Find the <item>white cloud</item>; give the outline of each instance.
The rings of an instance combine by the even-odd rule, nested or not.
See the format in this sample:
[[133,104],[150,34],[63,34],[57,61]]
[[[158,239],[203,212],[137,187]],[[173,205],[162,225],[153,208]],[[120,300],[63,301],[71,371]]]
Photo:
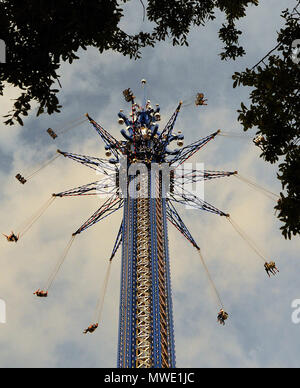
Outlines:
[[[268,280],[264,272],[263,264],[223,218],[209,214],[186,211],[177,206],[203,253],[230,315],[227,327],[219,327],[216,323],[217,303],[195,250],[169,225],[176,343],[178,366],[260,367],[285,366],[297,366],[299,358],[299,327],[291,323],[290,302],[300,295],[298,276],[299,270],[298,257],[299,243],[296,239],[291,242],[284,241],[279,230],[280,225],[274,216],[273,203],[259,193],[233,178],[206,183],[206,200],[224,211],[229,211],[244,230],[273,258],[278,260],[281,272],[279,278]],[[80,331],[90,323],[103,281],[107,263],[121,220],[121,212],[77,237],[66,261],[55,283],[48,300],[42,301],[33,298],[32,292],[43,284],[73,232],[100,206],[98,199],[88,198],[57,199],[47,213],[17,245],[8,245],[5,240],[1,240],[0,273],[0,297],[7,301],[7,325],[0,325],[0,366],[43,367],[68,366],[116,366],[119,291],[120,283],[120,254],[115,258],[103,316],[103,324],[93,336],[83,336]],[[116,114],[120,107],[127,107],[122,100],[121,92],[126,86],[138,90],[138,83],[143,76],[148,78],[151,98],[158,99],[162,106],[163,122],[167,121],[179,99],[200,89],[209,95],[209,106],[199,112],[192,107],[183,110],[177,126],[186,133],[186,143],[213,132],[217,129],[239,132],[240,128],[236,121],[236,110],[240,99],[247,96],[243,90],[232,91],[230,75],[241,64],[222,64],[216,56],[220,49],[216,39],[218,27],[214,24],[206,30],[192,32],[190,49],[174,48],[162,43],[155,49],[144,50],[144,61],[133,62],[114,52],[99,56],[96,50],[88,50],[76,64],[63,66],[61,80],[64,88],[60,95],[64,105],[63,120],[76,118],[87,110],[117,137],[119,128],[116,123]],[[0,170],[1,194],[1,210],[0,231],[9,232],[42,205],[53,192],[57,192],[96,180],[92,171],[62,158],[23,187],[12,176],[55,152],[57,145],[53,145],[43,132],[52,122],[60,123],[59,114],[52,117],[28,118],[25,128],[1,128],[0,137],[1,161],[11,167]],[[220,137],[203,149],[195,160],[203,162],[208,169],[239,170],[242,175],[250,176],[275,192],[281,189],[275,178],[275,167],[264,164],[250,139],[228,138]],[[273,1],[272,9],[264,4],[260,9],[252,10],[250,19],[242,23],[248,32],[249,42],[261,36],[261,28],[265,31],[259,44],[261,52],[269,48],[273,28],[269,22],[271,16],[278,18],[281,2]],[[103,155],[103,144],[87,123],[58,141],[59,147],[64,150],[96,156]],[[15,91],[9,88],[8,94],[0,100],[2,114],[10,107]],[[251,63],[256,60],[257,52],[253,49],[248,59]]]

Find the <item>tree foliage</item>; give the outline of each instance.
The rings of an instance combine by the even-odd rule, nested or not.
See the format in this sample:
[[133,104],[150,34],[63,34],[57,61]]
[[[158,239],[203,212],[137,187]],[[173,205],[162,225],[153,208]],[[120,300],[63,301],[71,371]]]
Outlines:
[[[225,22],[220,26],[219,37],[224,46],[220,55],[222,60],[235,59],[244,55],[245,51],[238,42],[242,33],[236,26],[237,21],[246,16],[247,6],[258,5],[259,0],[148,0],[146,14],[153,27],[151,32],[141,32],[135,35],[129,35],[118,26],[124,15],[123,9],[126,2],[135,1],[138,8],[143,0],[47,0],[22,0],[22,6],[18,0],[0,0],[0,36],[7,44],[8,63],[0,66],[0,95],[3,95],[6,85],[11,85],[21,88],[21,93],[15,102],[13,110],[6,116],[6,124],[13,126],[16,122],[23,125],[22,117],[28,115],[33,101],[38,103],[38,114],[59,112],[61,107],[58,100],[59,70],[62,63],[67,61],[71,63],[78,58],[78,50],[94,46],[101,53],[107,50],[112,50],[135,59],[140,58],[142,47],[153,46],[160,41],[169,40],[174,45],[188,45],[188,36],[191,29],[195,26],[203,27],[216,18],[216,13],[221,12],[224,16]],[[284,190],[276,208],[279,218],[283,223],[282,229],[283,235],[287,238],[300,233],[299,181],[300,177],[299,136],[299,67],[291,57],[292,42],[300,38],[298,5],[292,12],[284,11],[282,15],[285,21],[285,25],[278,34],[278,45],[255,66],[240,73],[234,73],[234,87],[241,86],[251,87],[250,108],[243,103],[239,112],[239,119],[245,131],[255,128],[264,138],[261,157],[272,164],[280,161],[278,176]]]
[[300,100],[299,95],[300,79],[299,52],[292,55],[292,45],[300,36],[299,14],[297,7],[291,12],[285,10],[282,14],[285,24],[278,34],[277,45],[264,59],[251,69],[247,69],[241,73],[235,73],[233,77],[235,88],[239,85],[253,88],[250,94],[251,105],[247,107],[243,102],[239,111],[239,119],[245,131],[254,128],[258,129],[257,134],[262,135],[264,139],[261,145],[262,151],[261,155],[267,162],[274,163],[280,161],[278,177],[287,193],[282,193],[276,208],[279,218],[283,223],[281,229],[284,236],[291,239],[292,235],[300,234],[300,152],[299,148],[300,134]]
[[5,82],[21,89],[22,93],[15,103],[13,111],[8,113],[6,124],[12,125],[16,122],[23,125],[22,116],[27,116],[33,101],[37,101],[39,108],[37,114],[59,112],[61,107],[57,97],[59,90],[55,85],[59,84],[59,70],[61,63],[67,61],[71,63],[78,58],[77,54],[79,49],[85,50],[89,47],[96,47],[101,53],[107,50],[112,50],[134,58],[139,58],[141,54],[141,48],[148,46],[154,46],[156,42],[168,39],[175,45],[188,45],[187,38],[190,29],[194,26],[204,25],[215,18],[215,12],[219,10],[224,13],[226,20],[220,30],[220,38],[225,44],[221,59],[234,58],[244,54],[244,49],[238,45],[238,39],[241,32],[236,29],[235,22],[246,15],[246,9],[249,4],[257,4],[259,0],[148,0],[147,17],[153,24],[153,31],[149,33],[141,33],[131,36],[119,28],[119,24],[124,15],[122,7],[127,1],[135,1],[139,8],[141,3],[137,0],[85,0],[23,0],[21,5],[19,0],[0,0],[0,36],[7,44],[8,63],[1,66],[0,81],[0,95],[4,92]]

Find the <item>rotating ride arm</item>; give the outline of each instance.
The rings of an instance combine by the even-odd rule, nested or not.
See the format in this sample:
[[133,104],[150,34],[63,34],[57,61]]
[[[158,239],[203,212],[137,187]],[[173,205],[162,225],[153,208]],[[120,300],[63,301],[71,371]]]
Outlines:
[[164,136],[168,137],[166,138],[168,139],[171,134],[173,130],[177,119],[180,111],[181,110],[182,102],[180,102],[176,110],[172,116],[164,129],[161,133],[159,139],[163,139]]
[[178,168],[175,172],[175,184],[185,185],[186,184],[197,183],[195,182],[210,180],[225,177],[229,177],[237,174],[237,172],[212,171],[206,170],[196,170],[188,169],[187,172],[183,169],[181,170]]
[[115,168],[107,159],[92,157],[84,155],[75,154],[58,150],[57,152],[65,157],[84,165],[98,172],[103,174],[108,175],[107,170],[114,171],[115,171]]
[[114,175],[111,177],[107,177],[100,181],[85,185],[56,194],[53,194],[53,197],[63,197],[82,196],[86,196],[106,194],[114,194],[112,193],[116,190],[116,186],[115,177]]
[[88,115],[86,115],[90,122],[91,123],[106,145],[111,151],[117,160],[119,157],[123,152],[120,142],[118,141],[108,132],[100,125],[96,122],[87,114]]
[[218,135],[219,135],[220,131],[219,129],[218,131],[185,147],[181,149],[179,153],[173,157],[170,161],[171,165],[177,164],[175,165],[178,166],[184,163],[202,148],[206,145]]
[[175,207],[172,203],[171,201],[167,201],[167,206],[166,210],[167,214],[167,218],[178,230],[195,248],[199,250],[200,249],[199,247],[193,238],[191,234],[181,218],[178,213]]
[[122,221],[115,243],[110,259],[110,261],[112,261],[116,254],[122,242],[123,236],[123,219]]
[[170,119],[166,126],[160,134],[159,136],[159,140],[160,140],[157,145],[156,151],[166,151],[166,149],[173,137],[172,134],[174,127],[180,111],[181,110],[182,102],[180,102],[176,110]]
[[185,205],[189,207],[194,208],[201,210],[208,211],[208,212],[222,216],[228,217],[228,214],[218,209],[217,208],[201,199],[194,194],[191,193],[183,187],[179,187],[181,192],[179,192],[177,187],[175,187],[174,193],[170,193],[170,200]]
[[124,201],[124,200],[119,198],[117,194],[113,194],[110,198],[106,200],[102,206],[72,235],[75,236],[81,233],[110,215],[114,213],[118,210],[123,207]]

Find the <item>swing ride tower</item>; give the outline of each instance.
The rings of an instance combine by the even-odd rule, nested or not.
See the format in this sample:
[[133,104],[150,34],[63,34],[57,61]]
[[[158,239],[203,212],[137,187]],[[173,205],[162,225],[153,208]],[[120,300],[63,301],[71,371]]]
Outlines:
[[[199,247],[174,206],[178,204],[217,215],[226,218],[236,230],[265,263],[265,270],[276,269],[275,263],[271,263],[266,267],[267,258],[245,234],[232,219],[229,214],[222,211],[205,201],[189,189],[191,184],[225,177],[238,176],[237,172],[186,169],[185,162],[220,134],[219,130],[184,147],[184,137],[181,131],[175,132],[176,120],[184,103],[180,102],[175,111],[162,130],[158,127],[161,118],[159,105],[151,107],[151,101],[146,99],[146,81],[143,79],[144,101],[142,105],[136,103],[135,97],[129,88],[123,92],[126,101],[131,104],[131,114],[127,117],[122,110],[118,113],[119,124],[126,128],[121,130],[122,140],[117,140],[107,131],[87,114],[85,119],[91,123],[105,145],[105,158],[94,157],[59,151],[59,155],[92,169],[103,176],[100,180],[53,195],[43,208],[32,218],[25,228],[20,230],[20,235],[5,236],[9,242],[17,242],[41,216],[56,198],[80,196],[105,195],[105,201],[95,213],[74,233],[43,289],[34,293],[39,297],[46,297],[76,237],[88,229],[123,208],[123,216],[111,256],[105,278],[103,292],[97,305],[95,317],[97,323],[90,326],[84,333],[93,333],[101,324],[103,308],[112,261],[122,244],[122,251],[120,298],[118,359],[117,364],[119,368],[175,368],[175,349],[168,237],[168,224],[173,225],[197,251],[213,288],[218,303],[221,308],[218,319],[222,325],[228,317],[218,291],[210,274]],[[207,105],[203,94],[199,93],[193,102],[197,106]],[[19,173],[16,177],[21,184],[25,184],[33,175],[25,178]],[[50,128],[47,133],[55,140],[58,135]],[[178,148],[171,148],[174,143]]]
[[[175,352],[172,307],[168,240],[166,209],[166,200],[163,196],[162,176],[151,176],[151,171],[148,171],[141,176],[138,198],[134,199],[130,198],[130,192],[124,204],[121,290],[119,336],[118,367],[125,368],[129,367],[144,368],[156,367],[161,368],[175,367]],[[150,188],[152,184],[156,192],[156,198],[152,198]]]
[[[123,217],[121,290],[120,303],[118,367],[123,368],[175,368],[175,350],[173,320],[167,221],[167,197],[174,192],[174,171],[170,166],[170,160],[180,153],[178,149],[174,151],[169,149],[169,145],[175,140],[182,148],[184,138],[182,134],[173,135],[173,131],[182,103],[180,103],[164,130],[160,134],[157,122],[160,121],[160,109],[158,105],[153,109],[150,101],[144,98],[144,106],[137,105],[131,90],[127,89],[124,93],[125,99],[132,104],[131,122],[121,111],[119,114],[120,124],[127,124],[127,131],[120,131],[128,142],[128,163],[126,171],[126,182],[121,191],[125,196]],[[130,173],[132,166],[134,171]]]

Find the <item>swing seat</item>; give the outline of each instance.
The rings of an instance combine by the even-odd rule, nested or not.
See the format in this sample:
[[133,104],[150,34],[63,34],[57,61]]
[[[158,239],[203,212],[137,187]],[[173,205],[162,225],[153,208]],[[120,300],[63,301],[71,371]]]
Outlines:
[[86,330],[85,329],[83,333],[85,334],[90,333],[92,333],[90,334],[94,333],[97,328],[98,328],[99,324],[97,323],[95,324],[93,324],[89,326]]
[[50,127],[47,131],[48,134],[54,139],[56,139],[58,136]]
[[20,183],[24,185],[27,181],[22,175],[18,173],[15,177]]

